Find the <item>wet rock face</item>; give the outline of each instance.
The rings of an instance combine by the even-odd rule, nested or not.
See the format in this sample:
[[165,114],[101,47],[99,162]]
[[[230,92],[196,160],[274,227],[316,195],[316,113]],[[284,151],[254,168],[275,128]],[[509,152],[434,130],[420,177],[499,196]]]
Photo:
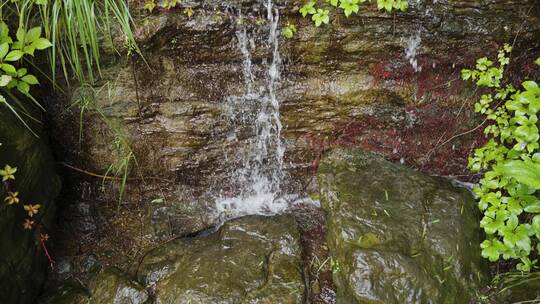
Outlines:
[[[340,18],[331,26],[316,28],[308,20],[298,17],[299,1],[275,1],[282,18],[298,25],[299,31],[292,40],[281,39],[280,48],[284,64],[278,95],[280,102],[288,171],[295,177],[301,177],[299,183],[287,183],[292,190],[302,188],[303,178],[312,171],[311,167],[319,152],[330,146],[345,142],[385,153],[395,160],[402,159],[413,166],[441,174],[464,174],[466,157],[476,140],[474,133],[439,147],[444,140],[476,126],[475,119],[460,109],[467,91],[457,80],[460,69],[513,38],[519,30],[520,42],[532,49],[539,47],[540,13],[532,0],[521,0],[509,5],[503,1],[411,1],[411,9],[405,14],[387,15],[366,4],[359,16]],[[58,147],[62,159],[89,171],[103,173],[113,164],[118,164],[123,154],[113,147],[119,135],[128,143],[138,161],[128,185],[127,202],[146,204],[144,218],[148,232],[158,236],[188,234],[216,222],[211,215],[213,204],[211,194],[220,193],[234,196],[235,189],[227,179],[230,169],[240,165],[238,147],[254,135],[240,130],[238,141],[230,141],[231,122],[227,120],[226,97],[245,94],[242,59],[236,36],[240,6],[247,30],[257,32],[252,58],[258,76],[266,74],[261,63],[271,57],[270,49],[264,46],[267,38],[266,24],[256,24],[265,18],[265,9],[258,1],[241,1],[198,1],[192,4],[195,14],[189,19],[180,9],[146,14],[134,3],[133,13],[136,17],[138,39],[148,64],[136,59],[120,60],[105,55],[103,73],[111,88],[97,89],[96,100],[89,108],[98,108],[100,113],[85,110],[82,147],[79,151],[79,114],[76,108],[65,109],[87,91],[76,88],[64,103],[56,100],[50,112],[58,133],[53,136],[64,148]],[[420,39],[416,58],[421,70],[415,72],[405,54],[410,42],[417,34]],[[112,202],[117,199],[114,194],[101,194],[101,200]],[[164,204],[147,204],[158,197],[166,199]],[[115,40],[121,50],[123,39],[119,35]],[[414,134],[422,134],[426,139],[419,142]],[[102,181],[95,179],[96,189]],[[459,165],[446,165],[451,160]],[[147,177],[142,182],[137,176]]]
[[87,287],[84,287],[72,282],[67,282],[51,295],[45,297],[41,303],[54,304],[100,304],[104,303],[125,304],[141,304],[148,303],[149,295],[146,289],[135,281],[132,280],[119,270],[115,268],[109,268],[98,272],[94,273]]
[[[40,291],[48,270],[48,262],[44,252],[39,243],[39,233],[50,233],[56,213],[55,201],[60,191],[61,183],[55,169],[55,163],[41,126],[29,122],[36,135],[32,134],[5,106],[1,104],[0,113],[2,120],[0,127],[0,168],[3,169],[6,164],[16,168],[15,179],[0,183],[0,246],[2,250],[2,257],[0,261],[0,303],[33,303]],[[23,223],[28,216],[23,209],[23,204],[41,204],[39,212],[33,219],[36,223],[33,230],[24,230]],[[7,205],[4,199],[7,195],[6,191],[19,192],[19,204]],[[39,111],[31,114],[39,118]]]
[[190,303],[194,304],[217,303],[302,303],[305,294],[300,257],[299,237],[294,219],[288,216],[268,217],[249,216],[228,222],[216,233],[207,237],[178,240],[164,245],[148,253],[141,265],[138,272],[139,281],[150,287],[155,296],[157,303]]
[[540,281],[537,276],[537,273],[507,273],[500,276],[498,283],[497,281],[498,292],[495,299],[496,303],[518,303],[522,302],[526,303],[528,302],[532,303],[540,301]]
[[148,299],[148,294],[144,287],[130,280],[119,271],[114,269],[108,269],[99,274],[93,281],[90,287],[90,292],[91,294],[89,302],[98,304],[99,303],[137,304],[144,304]]
[[146,253],[143,259],[132,268],[136,275],[132,277],[115,268],[107,268],[90,272],[90,277],[85,287],[76,282],[62,282],[62,286],[55,290],[49,290],[40,303],[57,304],[67,303],[71,304],[96,303],[138,304],[149,303],[163,304],[176,303],[188,304],[229,303],[277,303],[290,304],[303,303],[306,294],[302,272],[300,237],[294,217],[287,215],[273,217],[249,216],[227,222],[218,231],[208,231],[192,238],[177,239],[163,244]]
[[334,263],[334,278],[338,293],[338,303],[469,303],[488,273],[480,254],[480,241],[476,205],[470,193],[463,189],[454,187],[448,180],[426,176],[403,166],[393,164],[374,154],[354,149],[337,149],[327,154],[322,160],[318,175],[320,184],[321,200],[328,224],[327,240]]

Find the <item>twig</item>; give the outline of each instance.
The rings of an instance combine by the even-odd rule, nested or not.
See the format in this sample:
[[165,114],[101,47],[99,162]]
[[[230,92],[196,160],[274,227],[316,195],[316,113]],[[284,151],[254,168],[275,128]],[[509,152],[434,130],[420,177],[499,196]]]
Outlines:
[[484,121],[474,128],[456,135],[453,136],[444,142],[439,145],[438,147],[442,146],[459,137],[466,135],[475,131],[485,124],[486,121],[487,123],[487,119],[484,120]]
[[[514,47],[517,41],[519,35],[523,28],[525,23],[526,23],[526,20],[524,20],[520,25],[516,34],[513,41],[512,46],[513,47]],[[533,7],[535,7],[537,0],[531,5],[531,6],[528,10],[525,17],[528,17]]]
[[[122,178],[110,176],[99,174],[82,169],[69,164],[65,162],[58,162],[62,165],[77,172],[82,173],[86,175],[107,180],[111,180],[120,181],[122,180]],[[129,178],[126,180],[131,181],[138,181],[146,179],[155,180],[171,183],[174,182],[170,180],[157,177],[141,177],[139,178]]]
[[48,250],[45,244],[46,238],[42,235],[40,235],[40,243],[49,262],[49,264],[51,268],[51,270],[54,270],[54,261],[50,255]]

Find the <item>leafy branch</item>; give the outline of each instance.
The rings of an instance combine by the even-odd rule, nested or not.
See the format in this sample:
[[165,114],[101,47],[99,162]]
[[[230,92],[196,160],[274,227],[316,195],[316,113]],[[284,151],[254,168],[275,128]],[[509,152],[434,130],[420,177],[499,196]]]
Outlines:
[[[309,17],[313,22],[316,27],[320,27],[321,25],[330,23],[330,16],[332,11],[337,11],[343,13],[347,18],[353,14],[358,14],[360,10],[360,5],[371,0],[310,0],[299,9],[299,13],[305,18]],[[407,0],[377,0],[377,6],[378,10],[385,11],[389,13],[395,11],[401,11],[403,12],[407,10],[409,5]],[[289,39],[293,37],[296,31],[296,27],[288,22],[287,25],[283,28],[282,33],[283,36]]]
[[[475,150],[468,163],[472,171],[485,173],[479,184],[474,190],[478,200],[478,205],[483,214],[480,224],[487,236],[481,245],[483,256],[493,262],[498,261],[501,257],[506,260],[518,258],[517,270],[530,271],[539,262],[535,257],[540,251],[540,200],[537,193],[540,188],[540,165],[538,115],[540,108],[540,88],[534,80],[523,81],[520,88],[515,88],[510,84],[503,85],[504,69],[510,63],[509,55],[512,50],[511,46],[505,45],[499,52],[496,62],[485,57],[477,60],[475,69],[463,69],[461,75],[464,80],[474,81],[478,87],[488,88],[491,92],[482,95],[474,106],[474,111],[485,116],[489,124],[484,128],[484,132],[490,139],[484,146]],[[540,58],[535,61],[540,66]]]

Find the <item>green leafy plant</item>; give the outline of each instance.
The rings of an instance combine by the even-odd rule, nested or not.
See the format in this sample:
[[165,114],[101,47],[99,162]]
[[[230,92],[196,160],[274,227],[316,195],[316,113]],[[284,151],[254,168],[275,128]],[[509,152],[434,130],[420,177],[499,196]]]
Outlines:
[[[44,50],[53,46],[48,39],[42,37],[42,31],[41,27],[33,27],[27,31],[24,27],[19,27],[15,35],[15,40],[10,35],[9,26],[1,20],[0,25],[0,88],[3,94],[10,97],[14,100],[18,99],[13,94],[13,90],[17,91],[33,101],[36,106],[41,107],[37,100],[31,95],[30,90],[31,86],[39,84],[37,77],[29,73],[27,69],[24,65],[24,61],[34,56],[35,50]],[[8,102],[4,96],[0,94],[0,105],[5,105],[29,130],[29,127],[21,115],[26,114],[25,107],[20,104],[17,107]]]
[[2,74],[0,77],[0,87],[5,87],[8,89],[16,88],[21,93],[34,100],[30,93],[30,85],[35,85],[39,83],[36,77],[28,73],[26,68],[22,67],[17,69],[12,63],[23,59],[23,56],[28,55],[33,56],[35,50],[45,50],[53,45],[45,38],[41,37],[41,27],[35,27],[27,31],[23,28],[19,28],[16,35],[17,40],[13,41],[9,34],[9,29],[5,22],[1,22],[0,25],[0,51],[0,67],[2,70]]
[[[358,13],[359,9],[359,1],[347,0],[342,0],[344,1],[339,1],[339,8],[342,8],[346,17],[348,17],[353,13]],[[332,6],[337,6],[337,1],[333,0],[335,1],[331,1]]]
[[27,24],[40,23],[43,29],[45,38],[52,43],[49,54],[49,61],[52,75],[51,80],[56,79],[56,70],[60,66],[67,82],[73,73],[79,82],[89,82],[93,83],[96,79],[95,70],[100,75],[100,52],[99,33],[106,37],[111,37],[111,31],[113,27],[113,21],[118,24],[118,28],[125,37],[125,42],[128,49],[140,53],[134,38],[131,27],[132,21],[129,11],[128,2],[124,0],[104,0],[100,1],[86,0],[75,1],[71,0],[13,0],[9,2],[4,1],[1,13],[3,19],[17,19],[19,23],[19,28],[26,28]]
[[[164,0],[158,5],[161,7],[165,9],[171,9],[175,7],[180,3],[183,1],[181,0]],[[153,11],[158,4],[157,5],[156,0],[145,0],[145,3],[144,8],[151,12]],[[191,16],[191,14],[185,13],[190,16]]]
[[[54,88],[63,91],[56,81],[56,74],[60,69],[68,86],[75,77],[80,87],[93,86],[101,75],[101,53],[108,38],[113,50],[112,32],[113,28],[123,36],[127,54],[140,53],[131,28],[133,22],[129,10],[128,1],[122,0],[10,0],[1,2],[0,13],[2,20],[16,21],[19,25],[14,38],[10,37],[8,26],[4,23],[0,24],[0,91],[9,96],[9,100],[0,95],[0,104],[6,105],[31,132],[25,119],[37,120],[29,115],[23,100],[19,100],[12,92],[16,91],[22,93],[25,97],[32,100],[36,106],[41,107],[39,103],[30,93],[30,86],[38,84],[38,78],[28,72],[28,68],[32,66],[54,84]],[[120,156],[121,162],[111,164],[110,173],[122,174],[120,199],[122,196],[128,170],[134,157],[130,150],[129,157]],[[49,50],[48,57],[51,69],[50,73],[44,72],[32,63],[34,50]],[[105,116],[94,107],[87,107],[88,104],[80,103],[80,113],[81,119],[86,111],[95,111],[105,120]],[[163,2],[168,9],[176,6],[179,0],[169,0]],[[40,24],[40,27],[30,27],[29,24]],[[117,138],[124,137],[116,133]],[[188,10],[185,14],[192,14]],[[130,146],[124,142],[124,146]]]
[[322,24],[328,24],[330,19],[329,18],[329,10],[323,9],[317,9],[317,11],[312,15],[312,19],[316,26],[318,27]]
[[[478,87],[488,88],[491,92],[482,95],[474,106],[476,112],[484,115],[488,124],[483,131],[490,139],[484,146],[476,149],[470,158],[468,166],[474,171],[485,173],[479,185],[473,189],[478,199],[478,205],[483,214],[480,224],[487,236],[481,245],[483,256],[493,262],[501,259],[518,259],[517,270],[530,271],[538,262],[533,253],[540,253],[540,200],[537,193],[540,188],[540,165],[538,115],[540,108],[540,89],[535,81],[529,80],[522,83],[521,88],[515,88],[510,84],[503,84],[504,69],[509,63],[509,55],[512,49],[508,44],[499,51],[496,62],[484,57],[477,60],[475,69],[462,69],[462,79],[474,81]],[[540,65],[540,59],[535,62]]]
[[292,39],[297,30],[295,25],[290,23],[287,23],[283,28],[281,32],[281,34],[285,37],[289,39]]
[[[317,27],[330,22],[330,10],[322,8],[320,8],[320,3],[329,7],[342,10],[344,15],[348,17],[354,13],[358,13],[360,9],[360,4],[367,2],[369,0],[333,0],[315,1],[311,0],[302,6],[299,11],[304,18],[310,15],[312,20]],[[386,12],[399,11],[406,11],[408,8],[408,0],[377,0],[377,8],[380,10],[385,10]]]
[[408,8],[408,1],[404,0],[377,0],[377,5],[379,10],[387,10],[385,11],[390,12],[393,10],[406,11]]
[[[113,23],[113,18],[119,26],[120,31],[125,35],[125,40],[129,50],[140,52],[135,42],[131,28],[132,21],[126,1],[120,0],[104,0],[100,1],[88,0],[75,1],[69,0],[11,0],[2,2],[0,8],[0,16],[2,20],[11,20],[19,23],[14,40],[9,34],[9,29],[5,22],[0,23],[0,88],[5,95],[0,97],[0,105],[7,106],[12,113],[32,132],[25,119],[38,120],[30,115],[25,105],[25,101],[13,94],[12,89],[16,90],[32,101],[37,106],[43,109],[36,99],[30,93],[30,86],[38,84],[38,78],[27,72],[30,65],[43,76],[55,84],[55,88],[62,90],[55,82],[58,66],[63,70],[64,78],[69,84],[69,80],[73,74],[81,83],[93,83],[96,79],[94,69],[100,74],[100,46],[98,42],[98,34],[100,33],[109,38]],[[35,50],[45,50],[49,51],[48,57],[51,69],[50,73],[44,72],[32,63]],[[40,24],[40,27],[30,27],[29,24]]]

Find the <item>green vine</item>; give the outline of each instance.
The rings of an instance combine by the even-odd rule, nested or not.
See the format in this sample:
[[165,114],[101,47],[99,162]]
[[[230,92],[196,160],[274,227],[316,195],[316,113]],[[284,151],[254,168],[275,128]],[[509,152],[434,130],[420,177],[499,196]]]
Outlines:
[[[321,8],[319,7],[319,3],[316,1],[310,1],[300,8],[299,13],[304,17],[310,15],[312,20],[317,27],[323,24],[328,24],[330,20],[330,9]],[[331,9],[341,10],[346,17],[348,17],[354,13],[357,14],[360,8],[360,5],[368,1],[371,2],[371,0],[324,0],[325,3],[330,5]],[[408,8],[408,4],[407,0],[377,0],[377,8],[380,10],[384,10],[387,12],[391,12],[395,10],[402,11],[406,11]]]
[[[332,11],[342,12],[348,19],[353,13],[358,14],[360,9],[360,5],[371,0],[310,0],[299,9],[299,13],[305,18],[309,17],[317,28],[324,24],[329,24]],[[389,13],[395,11],[406,11],[409,6],[407,0],[377,0],[377,6],[378,10],[383,10]],[[281,34],[286,38],[291,40],[296,32],[296,26],[288,22],[283,28]]]
[[[478,200],[478,205],[483,214],[480,224],[486,234],[486,239],[481,244],[482,256],[493,262],[498,261],[501,257],[506,260],[518,259],[517,270],[528,271],[534,268],[537,262],[536,256],[540,251],[540,200],[537,193],[540,188],[540,166],[538,114],[540,107],[540,88],[535,81],[529,80],[522,83],[522,88],[515,88],[510,84],[502,84],[505,68],[510,62],[509,55],[513,48],[506,44],[499,52],[496,62],[484,57],[477,60],[476,69],[463,69],[461,75],[463,80],[474,81],[478,87],[488,88],[493,93],[485,93],[474,105],[475,112],[482,114],[489,125],[485,127],[484,132],[490,139],[483,147],[476,149],[470,158],[468,166],[474,171],[485,173],[479,184],[474,190]],[[540,58],[535,62],[540,66]]]

